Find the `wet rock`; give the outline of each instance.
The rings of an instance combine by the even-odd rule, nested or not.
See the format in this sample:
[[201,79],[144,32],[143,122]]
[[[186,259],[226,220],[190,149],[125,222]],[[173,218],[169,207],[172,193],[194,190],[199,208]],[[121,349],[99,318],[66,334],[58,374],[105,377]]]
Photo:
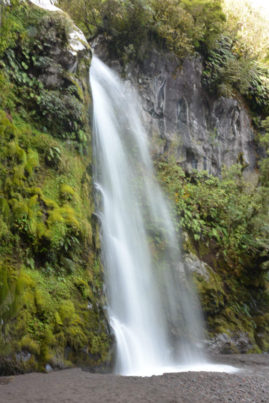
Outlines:
[[187,270],[191,273],[195,273],[201,276],[205,281],[209,281],[210,278],[209,273],[212,269],[204,262],[200,260],[197,256],[191,253],[187,253],[184,257],[185,264],[187,268]]
[[28,351],[23,350],[6,356],[0,356],[0,376],[13,375],[20,374],[31,371],[32,370],[36,370],[37,368],[35,359],[33,355]]
[[120,73],[136,87],[142,99],[142,108],[146,125],[151,137],[152,150],[156,157],[163,155],[176,161],[187,171],[194,169],[205,170],[214,175],[219,175],[224,165],[228,167],[240,161],[244,165],[246,175],[250,175],[254,170],[256,162],[254,138],[254,133],[246,109],[238,100],[210,95],[203,87],[201,81],[203,69],[203,65],[201,56],[189,58],[180,61],[170,53],[165,54],[153,49],[149,51],[142,64],[133,62],[124,67],[108,59],[104,44],[100,41],[96,49],[96,53]]
[[64,81],[63,80],[61,73],[61,67],[58,65],[49,65],[48,67],[47,65],[46,73],[41,75],[39,80],[43,83],[46,88],[51,89],[57,89],[61,86],[62,86]]
[[67,72],[74,73],[78,70],[81,59],[89,58],[90,54],[90,49],[85,40],[82,45],[78,47],[76,51],[74,49],[74,39],[71,35],[71,34],[76,32],[75,29],[68,37],[65,31],[63,20],[65,17],[52,13],[45,17],[40,22],[40,29],[34,33],[35,40],[40,42],[44,48],[44,53],[38,62],[41,73],[39,77],[40,80],[47,89],[57,89],[64,86],[69,82],[69,78]]
[[25,363],[29,361],[31,359],[32,355],[32,354],[26,351],[22,351],[16,354],[16,361],[18,362],[22,361],[21,362]]
[[46,364],[45,369],[46,372],[48,373],[52,371],[53,370],[50,364]]
[[1,357],[0,355],[0,376],[4,376],[20,374],[24,372],[23,365],[22,367],[21,362],[18,361],[12,357]]
[[[161,154],[165,153],[170,157],[174,157],[188,172],[192,169],[206,170],[214,175],[219,174],[223,165],[230,166],[235,163],[241,158],[250,172],[255,168],[255,158],[254,135],[249,118],[245,109],[236,99],[216,98],[209,95],[203,88],[201,83],[202,69],[202,61],[200,57],[184,60],[183,64],[179,67],[178,61],[173,57],[169,56],[165,57],[153,50],[148,56],[141,69],[136,70],[133,74],[136,86],[142,95],[145,120],[153,137],[164,140],[157,146],[156,152]],[[138,83],[142,75],[143,85]]]
[[206,342],[206,346],[208,351],[212,353],[230,354],[233,353],[246,353],[252,349],[253,345],[250,340],[247,334],[242,332],[237,333],[231,336],[225,333],[219,334],[214,338]]

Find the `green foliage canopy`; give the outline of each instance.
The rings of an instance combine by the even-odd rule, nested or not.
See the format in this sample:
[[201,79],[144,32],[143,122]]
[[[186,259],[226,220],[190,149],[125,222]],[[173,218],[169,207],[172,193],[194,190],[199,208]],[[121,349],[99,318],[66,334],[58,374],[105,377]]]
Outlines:
[[205,67],[203,74],[203,83],[209,92],[224,96],[233,96],[242,95],[254,113],[265,118],[268,113],[269,103],[269,83],[268,68],[252,57],[253,53],[250,45],[243,42],[240,34],[240,26],[236,27],[233,19],[228,12],[229,19],[223,14],[223,0],[122,0],[80,0],[76,1],[60,0],[59,4],[71,15],[86,34],[89,41],[100,35],[104,38],[111,57],[115,57],[124,63],[131,59],[142,61],[146,54],[148,48],[155,46],[165,51],[171,51],[180,58],[192,55],[198,52],[203,56]]
[[220,31],[225,18],[221,8],[221,0],[165,0],[161,1],[155,0],[82,0],[76,1],[60,0],[59,4],[71,15],[86,34],[89,41],[99,34],[103,34],[111,45],[111,50],[116,56],[120,56],[124,50],[132,48],[134,56],[139,57],[139,53],[147,40],[154,41],[167,49],[173,50],[179,56],[186,55],[201,47],[209,47],[215,37]]

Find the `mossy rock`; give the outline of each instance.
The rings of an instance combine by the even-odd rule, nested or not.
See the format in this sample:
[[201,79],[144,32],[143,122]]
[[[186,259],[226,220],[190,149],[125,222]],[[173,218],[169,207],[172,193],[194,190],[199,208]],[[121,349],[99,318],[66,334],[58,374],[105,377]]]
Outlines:
[[92,217],[94,209],[92,176],[88,169],[91,164],[91,134],[88,110],[91,104],[88,76],[91,55],[88,50],[75,56],[70,53],[68,37],[71,22],[64,17],[33,7],[27,11],[28,4],[8,9],[13,18],[20,20],[21,31],[13,32],[18,40],[12,42],[0,62],[0,91],[1,97],[0,124],[0,313],[3,320],[0,325],[0,372],[5,375],[34,370],[43,370],[47,364],[59,369],[81,362],[91,368],[108,365],[110,358],[111,335],[104,311],[103,276],[99,255],[98,230]]

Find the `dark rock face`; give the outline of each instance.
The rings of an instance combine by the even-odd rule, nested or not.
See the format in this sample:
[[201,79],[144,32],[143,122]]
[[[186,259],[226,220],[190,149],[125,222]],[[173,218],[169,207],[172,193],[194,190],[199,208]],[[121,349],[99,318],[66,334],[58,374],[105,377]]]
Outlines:
[[207,350],[212,353],[221,354],[225,354],[238,353],[243,354],[247,353],[254,347],[249,338],[247,334],[240,331],[237,335],[230,336],[225,333],[219,334],[214,338],[207,342]]
[[[85,111],[84,103],[85,97],[89,98],[89,92],[88,73],[91,60],[91,51],[85,40],[78,44],[73,41],[72,34],[82,35],[78,29],[67,16],[62,13],[52,13],[48,12],[30,23],[27,31],[28,37],[27,45],[24,45],[24,52],[20,49],[15,49],[15,60],[28,66],[27,72],[34,82],[38,81],[40,89],[37,98],[32,90],[31,99],[28,94],[24,100],[26,105],[30,105],[29,109],[34,110],[36,114],[36,120],[38,124],[42,123],[42,130],[52,131],[57,138],[71,138],[76,136],[73,134],[83,129],[84,121],[88,119],[88,107]],[[29,59],[25,59],[25,50]]]
[[124,73],[118,64],[114,64],[115,68],[134,84],[142,98],[142,103],[145,121],[152,139],[153,152],[156,156],[165,154],[169,158],[173,158],[188,171],[194,168],[200,170],[207,170],[210,174],[219,175],[223,165],[228,167],[240,160],[246,168],[246,172],[252,172],[255,166],[255,155],[254,134],[246,109],[235,99],[219,98],[209,95],[201,85],[202,67],[202,60],[198,57],[184,60],[181,65],[176,57],[169,54],[164,55],[152,49],[148,54],[143,63],[139,66],[133,63],[126,66]]
[[[49,13],[40,20],[38,30],[36,26],[31,26],[29,30],[32,40],[39,44],[38,50],[35,49],[31,49],[32,53],[35,52],[35,55],[39,57],[37,65],[33,73],[38,74],[40,81],[44,84],[45,88],[52,90],[60,88],[68,85],[68,78],[67,71],[71,73],[76,69],[79,55],[78,54],[73,52],[70,45],[70,39],[67,34],[65,27],[65,18],[58,13],[56,14]],[[90,51],[85,48],[83,54],[84,57]]]

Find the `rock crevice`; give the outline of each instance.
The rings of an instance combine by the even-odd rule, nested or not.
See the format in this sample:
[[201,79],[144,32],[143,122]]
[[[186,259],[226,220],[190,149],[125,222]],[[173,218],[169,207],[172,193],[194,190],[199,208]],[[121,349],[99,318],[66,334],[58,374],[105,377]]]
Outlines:
[[203,66],[201,57],[186,58],[181,65],[177,58],[169,54],[162,54],[156,50],[151,50],[141,65],[132,62],[123,68],[114,64],[121,74],[125,74],[126,78],[134,84],[142,98],[142,105],[144,113],[144,118],[152,140],[153,152],[157,157],[164,154],[169,158],[174,158],[187,172],[192,169],[205,170],[214,175],[219,175],[223,166],[229,167],[239,161],[243,162],[247,173],[252,172],[256,164],[254,133],[247,111],[238,99],[219,97],[209,94],[202,86],[202,76]]

